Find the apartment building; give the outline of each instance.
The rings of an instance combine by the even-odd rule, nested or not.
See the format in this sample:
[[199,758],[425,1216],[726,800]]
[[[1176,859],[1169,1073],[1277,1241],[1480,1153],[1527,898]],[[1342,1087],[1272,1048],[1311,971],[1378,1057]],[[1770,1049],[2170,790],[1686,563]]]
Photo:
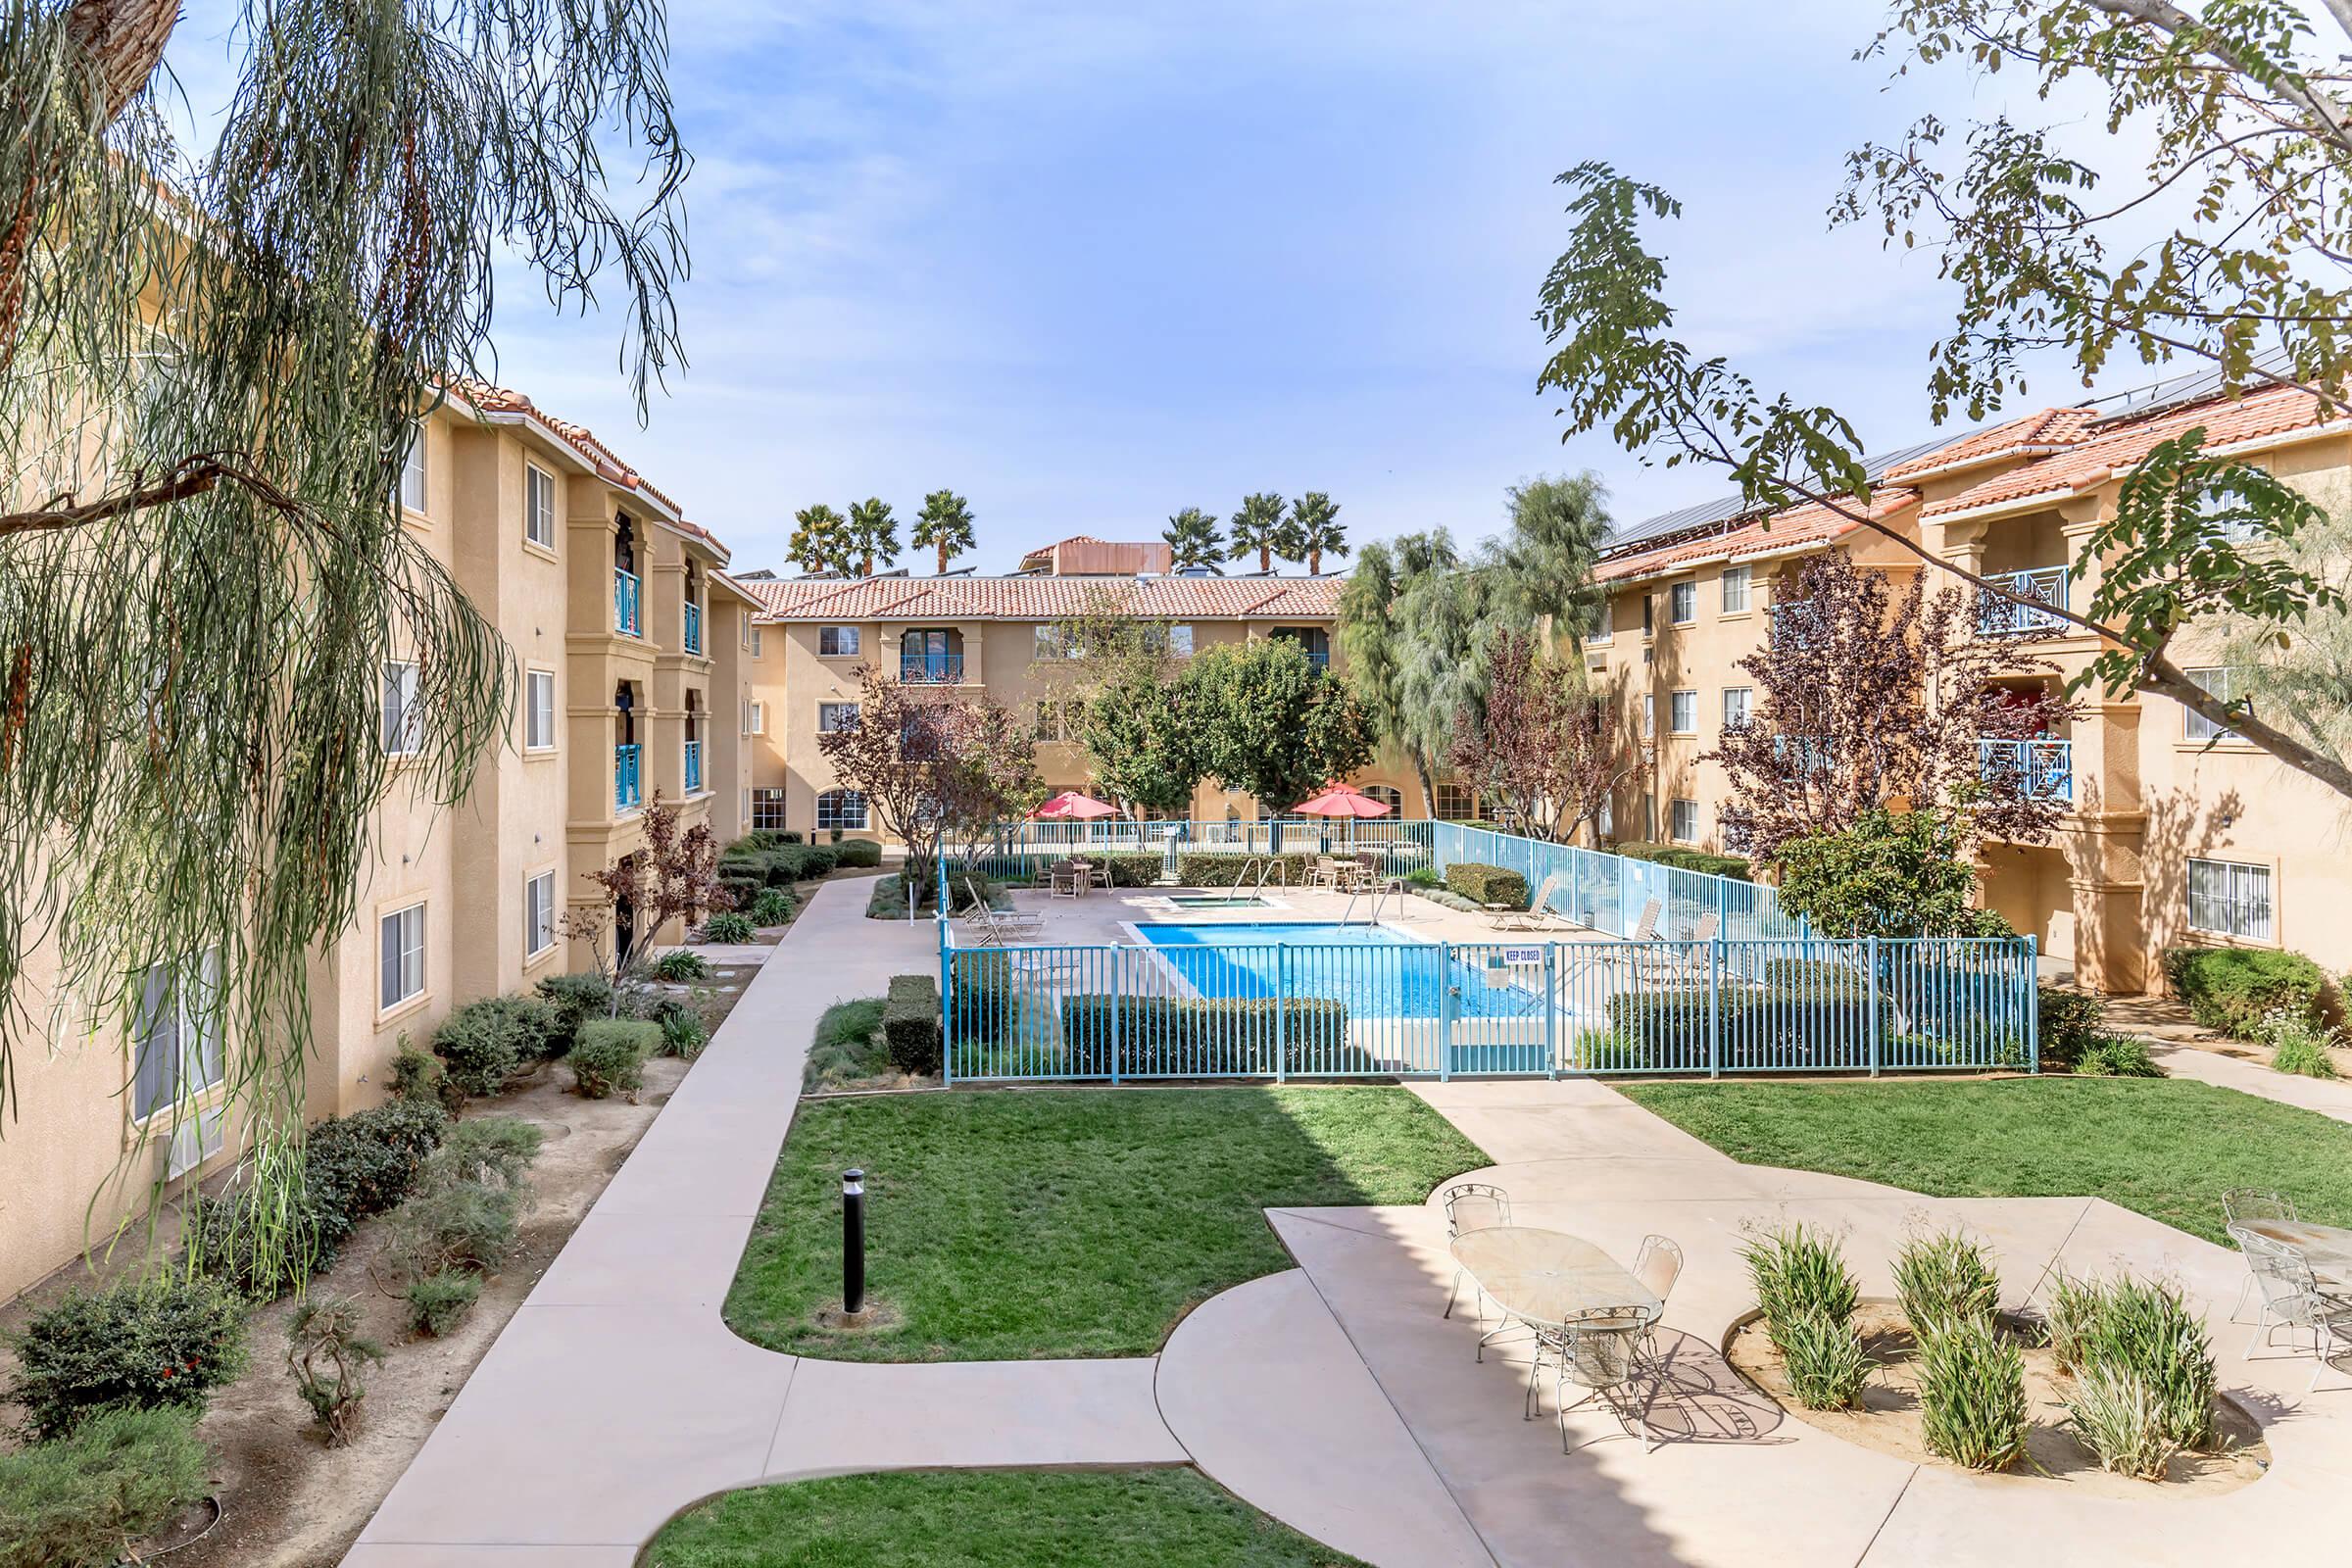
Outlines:
[[[375,815],[353,924],[312,962],[308,1113],[317,1118],[363,1107],[383,1098],[389,1062],[404,1037],[423,1042],[452,1007],[589,964],[557,932],[564,908],[592,901],[585,874],[642,849],[642,806],[658,792],[724,838],[737,835],[751,759],[738,716],[750,697],[743,646],[750,603],[725,576],[726,549],[593,435],[506,389],[464,385],[427,418],[399,485],[404,523],[513,647],[520,675],[512,735],[481,761],[463,801],[438,810],[396,785]],[[0,1299],[45,1275],[141,1210],[157,1176],[178,1186],[232,1161],[240,1141],[221,1119],[223,1054],[181,1005],[184,990],[213,958],[194,955],[185,973],[152,975],[142,1014],[107,1039],[77,1032],[78,1007],[35,967],[25,1016],[50,1019],[56,1039],[18,1054],[19,1116],[0,1138]],[[416,669],[395,659],[383,671],[383,745],[397,759],[431,718],[412,710]]]
[[[1984,865],[1984,900],[2090,987],[2119,994],[2158,988],[2160,950],[2186,942],[2301,950],[2334,971],[2352,965],[2352,853],[2347,853],[2345,804],[2323,786],[2206,725],[2168,698],[2108,699],[2093,685],[2079,717],[2039,740],[2010,743],[1988,762],[2017,767],[2071,807],[2048,845],[1991,845]],[[1881,462],[1872,514],[1943,559],[2003,581],[2039,602],[2081,608],[2097,587],[2074,568],[2088,534],[2113,515],[2121,486],[2136,462],[2161,441],[2202,424],[2208,450],[2260,466],[2335,509],[2352,500],[2352,423],[2328,419],[2309,397],[2289,388],[2227,400],[2193,380],[2114,403],[2051,409]],[[1773,578],[1808,553],[1836,549],[1893,575],[1927,568],[1894,542],[1816,507],[1762,519],[1724,509],[1698,521],[1670,517],[1641,528],[1601,565],[1611,591],[1602,634],[1588,645],[1592,668],[1626,687],[1653,752],[1655,772],[1642,796],[1615,804],[1616,832],[1722,850],[1723,772],[1700,758],[1755,698],[1737,662],[1768,638]],[[2095,638],[2068,635],[2041,642],[2036,649],[2070,678],[2097,655]],[[2040,627],[2034,611],[1993,606],[1984,624],[1995,636]],[[2226,690],[2228,670],[2196,662],[2193,630],[2179,643],[2202,678]]]

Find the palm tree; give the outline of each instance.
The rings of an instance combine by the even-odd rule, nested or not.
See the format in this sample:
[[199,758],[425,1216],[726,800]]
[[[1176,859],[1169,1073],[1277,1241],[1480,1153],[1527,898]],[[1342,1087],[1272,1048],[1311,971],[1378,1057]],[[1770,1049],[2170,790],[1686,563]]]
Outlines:
[[895,564],[899,548],[895,518],[888,504],[875,496],[851,507],[847,531],[849,552],[860,559],[860,575],[871,576],[877,564],[886,566]]
[[1169,526],[1163,533],[1163,540],[1172,548],[1174,568],[1206,567],[1221,574],[1220,563],[1226,558],[1226,547],[1217,518],[1200,508],[1190,507],[1169,517]]
[[965,499],[945,488],[927,494],[909,537],[916,548],[936,548],[938,573],[945,575],[950,559],[974,547],[973,518]]
[[1277,493],[1255,493],[1246,497],[1240,511],[1231,518],[1230,559],[1243,560],[1253,550],[1258,554],[1260,572],[1271,573],[1275,554],[1279,549],[1287,554],[1292,543],[1286,517],[1286,502]]
[[1326,550],[1342,556],[1348,553],[1344,528],[1336,520],[1339,508],[1324,492],[1308,492],[1292,504],[1291,536],[1294,556],[1303,554],[1310,575],[1321,575],[1321,556]]
[[796,528],[788,543],[788,557],[806,572],[813,574],[830,571],[847,571],[852,562],[848,521],[831,507],[820,503],[795,513]]

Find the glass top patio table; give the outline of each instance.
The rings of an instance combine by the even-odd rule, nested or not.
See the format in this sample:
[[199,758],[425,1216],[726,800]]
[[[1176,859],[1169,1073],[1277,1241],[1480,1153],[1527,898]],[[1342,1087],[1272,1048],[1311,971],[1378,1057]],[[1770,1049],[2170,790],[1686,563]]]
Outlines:
[[2238,1221],[2242,1228],[2266,1239],[2293,1247],[2302,1252],[2315,1277],[2334,1283],[2352,1283],[2352,1229],[2297,1220],[2259,1218]]
[[1465,1232],[1449,1246],[1454,1259],[1476,1280],[1488,1298],[1511,1316],[1536,1325],[1557,1327],[1599,1319],[1626,1318],[1653,1323],[1662,1312],[1662,1302],[1629,1272],[1592,1244],[1569,1234],[1536,1227],[1500,1226]]

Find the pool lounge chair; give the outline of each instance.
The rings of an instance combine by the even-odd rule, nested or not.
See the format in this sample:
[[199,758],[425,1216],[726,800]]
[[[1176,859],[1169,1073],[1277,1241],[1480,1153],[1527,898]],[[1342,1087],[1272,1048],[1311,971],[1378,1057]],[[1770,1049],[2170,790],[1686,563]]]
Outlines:
[[1538,931],[1549,929],[1573,929],[1575,924],[1550,908],[1549,902],[1555,891],[1558,877],[1554,874],[1544,877],[1525,910],[1505,908],[1490,911],[1492,929],[1509,931]]
[[997,908],[991,906],[980,887],[967,877],[964,881],[969,903],[959,917],[972,918],[975,911],[998,925],[1022,929],[1033,933],[1042,927],[1045,918],[1042,912],[1015,908]]

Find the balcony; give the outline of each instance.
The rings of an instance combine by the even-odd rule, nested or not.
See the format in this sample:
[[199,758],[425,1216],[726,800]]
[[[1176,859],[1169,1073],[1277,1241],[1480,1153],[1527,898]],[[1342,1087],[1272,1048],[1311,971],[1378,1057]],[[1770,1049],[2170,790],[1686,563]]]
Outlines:
[[700,605],[690,600],[685,602],[683,609],[683,647],[688,654],[699,655],[704,652],[703,631],[703,611]]
[[2073,802],[2075,798],[2071,741],[2042,739],[2027,740],[1982,739],[1979,744],[1981,776],[1989,783],[2010,783],[2027,799]]
[[700,793],[703,788],[703,743],[698,740],[689,740],[684,743],[684,789],[689,794]]
[[643,636],[640,580],[636,574],[616,567],[614,571],[614,630],[618,635]]
[[[1986,594],[1979,610],[1979,628],[1981,635],[2001,636],[2064,631],[2071,623],[2047,612]],[[2069,572],[2064,566],[1987,575],[1986,580],[2022,598],[2062,610],[2068,608]]]
[[641,760],[642,747],[634,743],[615,747],[614,793],[616,812],[638,808],[642,804]]
[[906,684],[936,685],[961,684],[964,674],[964,657],[959,654],[936,653],[903,654],[900,672],[902,682]]

